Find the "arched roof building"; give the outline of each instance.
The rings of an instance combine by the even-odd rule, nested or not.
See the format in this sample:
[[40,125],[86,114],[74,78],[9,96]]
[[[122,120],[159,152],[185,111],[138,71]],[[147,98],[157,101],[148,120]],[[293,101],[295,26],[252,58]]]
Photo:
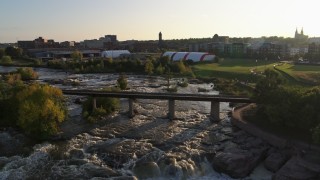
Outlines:
[[127,50],[109,50],[107,51],[102,51],[101,53],[101,57],[114,58],[119,58],[121,54],[122,55],[130,55],[130,52]]
[[167,56],[173,61],[177,61],[184,60],[182,61],[189,60],[190,60],[194,62],[205,61],[213,61],[215,57],[216,56],[205,52],[168,52],[170,51],[166,52],[161,56]]

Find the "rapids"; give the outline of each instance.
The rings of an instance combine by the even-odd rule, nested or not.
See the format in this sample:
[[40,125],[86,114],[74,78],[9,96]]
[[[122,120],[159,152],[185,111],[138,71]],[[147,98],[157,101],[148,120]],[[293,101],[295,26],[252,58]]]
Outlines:
[[[6,151],[16,148],[24,150],[0,154],[0,179],[100,179],[114,177],[128,179],[234,179],[227,175],[216,171],[212,167],[213,157],[220,151],[242,146],[246,140],[258,141],[257,147],[270,148],[266,143],[232,126],[227,113],[231,110],[227,103],[221,103],[220,116],[224,117],[222,121],[212,123],[209,118],[210,108],[210,102],[200,102],[176,101],[176,119],[170,122],[167,118],[168,101],[159,100],[135,100],[134,107],[137,115],[131,119],[127,117],[128,104],[126,99],[121,99],[121,107],[120,111],[105,118],[97,124],[89,124],[81,118],[81,105],[74,103],[78,96],[67,96],[69,113],[69,119],[61,125],[61,133],[49,141],[38,144],[24,143],[29,139],[22,134],[13,130],[4,129],[0,130],[0,153],[7,147]],[[40,75],[39,82],[44,83],[50,83],[58,87],[68,89],[97,89],[114,86],[119,74],[71,74],[58,70],[34,68]],[[150,77],[135,75],[127,75],[130,91],[147,92],[164,92],[163,88],[166,84],[166,80],[160,77]],[[213,84],[190,84],[185,88],[178,87],[178,93],[199,93],[198,88],[207,89],[209,94],[218,94],[219,92],[213,90]],[[268,171],[261,164],[244,179],[271,179],[272,173]],[[171,80],[172,85],[183,80],[178,78]],[[0,66],[0,72],[6,72],[8,68]],[[71,86],[76,81],[79,86]]]

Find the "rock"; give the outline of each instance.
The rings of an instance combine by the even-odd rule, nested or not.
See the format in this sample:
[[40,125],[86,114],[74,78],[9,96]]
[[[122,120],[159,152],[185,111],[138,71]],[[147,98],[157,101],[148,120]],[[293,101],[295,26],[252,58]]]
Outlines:
[[74,103],[77,104],[82,104],[83,103],[83,99],[82,99],[79,97],[75,99]]
[[247,176],[259,163],[263,157],[264,153],[263,154],[263,150],[261,150],[260,154],[253,153],[249,151],[237,149],[233,149],[226,152],[218,152],[216,156],[214,158],[212,164],[214,169],[218,170],[217,171],[225,173],[229,175],[234,178],[242,178]]
[[70,158],[75,159],[83,159],[84,157],[84,152],[82,150],[78,149],[73,149],[68,153],[70,154]]
[[9,162],[11,161],[6,157],[0,157],[0,169]]
[[94,165],[90,163],[89,163],[82,165],[81,168],[89,177],[110,177],[119,176],[122,174],[118,173],[110,168],[106,167],[102,167]]
[[139,179],[143,179],[159,177],[160,175],[160,169],[156,162],[144,162],[142,163],[136,164],[133,168],[133,172]]
[[165,152],[164,152],[159,149],[155,148],[155,150],[145,155],[138,160],[136,161],[136,165],[141,164],[139,163],[155,162],[159,161],[159,160],[165,156]]
[[211,133],[207,136],[203,138],[201,143],[207,145],[212,145],[218,143],[219,143],[232,139],[230,136],[227,136],[223,134],[212,132],[214,133]]
[[164,174],[165,176],[178,178],[179,177],[181,178],[183,175],[182,167],[177,163],[175,158],[172,158],[168,159],[168,160],[170,164],[166,166],[164,170]]
[[265,159],[264,164],[265,168],[273,172],[274,172],[278,171],[287,160],[288,159],[287,156],[282,154],[278,152],[276,152],[271,154]]
[[69,159],[71,160],[67,160],[66,163],[66,164],[71,165],[73,165],[80,166],[85,164],[88,163],[86,160],[80,159]]
[[305,180],[310,179],[320,179],[320,165],[312,163],[300,158],[295,156],[296,157],[293,157],[275,174],[273,178],[274,180],[293,179]]
[[[106,180],[137,180],[139,179],[134,176],[121,176],[119,177],[115,177],[103,179]],[[100,180],[98,179],[90,179],[93,180]]]

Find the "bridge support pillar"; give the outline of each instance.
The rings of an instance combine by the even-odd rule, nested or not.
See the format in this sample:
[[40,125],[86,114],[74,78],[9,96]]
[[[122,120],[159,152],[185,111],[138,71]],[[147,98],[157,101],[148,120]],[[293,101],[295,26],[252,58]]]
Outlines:
[[134,99],[130,98],[128,99],[129,103],[129,110],[128,114],[130,118],[134,117],[135,113],[134,115],[133,101],[133,100]]
[[96,101],[96,97],[93,97],[93,109],[96,109],[97,108]]
[[220,121],[220,102],[212,101],[211,102],[211,110],[210,115],[211,117],[210,116],[211,121]]
[[169,110],[168,117],[171,121],[172,120],[175,118],[175,101],[173,99],[169,99]]

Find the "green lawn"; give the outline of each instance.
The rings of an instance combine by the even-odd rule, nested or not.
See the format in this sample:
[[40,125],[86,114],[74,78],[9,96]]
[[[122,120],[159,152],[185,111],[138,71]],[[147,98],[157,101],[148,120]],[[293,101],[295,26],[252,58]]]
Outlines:
[[297,65],[286,63],[276,67],[281,70],[291,76],[297,81],[301,83],[312,85],[319,85],[320,83],[320,66],[308,65]]
[[257,62],[253,59],[225,59],[218,63],[201,63],[197,64],[192,67],[194,72],[197,77],[202,78],[221,78],[252,82],[255,82],[257,79],[257,74],[259,74],[268,68],[273,68],[277,64],[276,68],[279,70],[280,75],[286,79],[289,85],[298,86],[309,86],[320,85],[320,66],[308,65],[296,65],[289,63],[281,63],[270,61],[258,60]]
[[264,71],[265,69],[273,67],[275,63],[270,61],[258,61],[251,59],[225,59],[219,63],[208,63],[198,64],[193,66],[193,70],[196,76],[199,77],[212,77],[221,78],[232,79],[236,79],[244,81],[251,80],[255,79],[255,75],[252,73],[253,71],[259,73]]

